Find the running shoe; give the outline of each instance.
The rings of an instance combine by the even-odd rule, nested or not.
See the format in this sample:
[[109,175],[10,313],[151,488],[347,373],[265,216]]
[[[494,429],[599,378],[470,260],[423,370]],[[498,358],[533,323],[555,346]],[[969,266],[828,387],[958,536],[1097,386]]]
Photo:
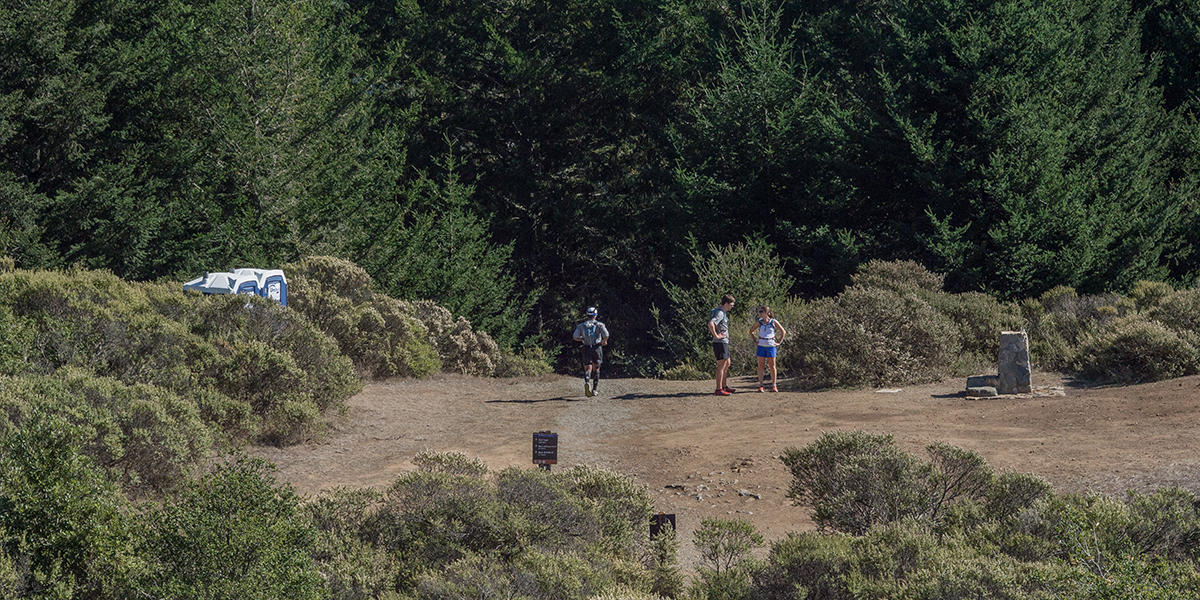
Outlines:
[[721,396],[728,396],[732,393],[724,389],[717,389],[714,393],[714,395]]
[[771,392],[777,392],[779,391],[777,387],[774,385],[772,385],[771,388]]
[[760,386],[756,390],[760,393],[764,393],[765,391],[764,387]]
[[728,386],[726,386],[722,389],[730,394],[732,394],[736,392],[736,390]]

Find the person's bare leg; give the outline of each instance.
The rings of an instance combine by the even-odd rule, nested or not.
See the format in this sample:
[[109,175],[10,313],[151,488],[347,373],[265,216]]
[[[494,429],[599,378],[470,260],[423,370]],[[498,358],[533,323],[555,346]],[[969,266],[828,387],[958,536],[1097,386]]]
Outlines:
[[778,391],[777,385],[778,379],[778,374],[776,364],[776,357],[768,357],[766,361],[768,365],[771,376],[772,386],[772,391]]
[[766,358],[762,357],[758,357],[758,370],[757,368],[758,387],[761,389],[763,385],[764,368],[766,362]]

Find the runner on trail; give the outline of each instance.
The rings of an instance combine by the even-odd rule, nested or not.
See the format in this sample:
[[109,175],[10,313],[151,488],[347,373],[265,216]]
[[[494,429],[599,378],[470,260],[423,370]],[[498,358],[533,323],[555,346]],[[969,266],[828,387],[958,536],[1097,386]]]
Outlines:
[[592,397],[597,393],[599,372],[603,359],[603,346],[607,345],[609,337],[609,332],[603,323],[597,320],[598,310],[594,307],[589,307],[586,311],[587,319],[576,326],[573,335],[573,339],[583,344],[582,353],[584,368],[584,386],[585,396]]
[[756,356],[758,357],[758,392],[764,392],[764,366],[768,367],[771,375],[771,392],[779,392],[777,387],[778,375],[776,365],[777,347],[787,334],[782,325],[773,317],[773,313],[767,305],[763,305],[758,308],[758,318],[756,326],[750,330],[750,335],[757,338]]
[[716,387],[715,395],[728,396],[736,391],[727,385],[727,373],[731,362],[729,344],[729,326],[728,313],[735,304],[733,296],[726,293],[722,298],[721,305],[711,310],[708,328],[711,335],[716,365],[715,373]]

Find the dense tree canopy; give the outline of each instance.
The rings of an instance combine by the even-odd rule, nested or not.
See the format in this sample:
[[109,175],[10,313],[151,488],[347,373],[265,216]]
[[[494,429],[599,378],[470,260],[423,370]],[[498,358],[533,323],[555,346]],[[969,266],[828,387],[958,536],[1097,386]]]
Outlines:
[[707,247],[758,239],[776,250],[796,294],[812,297],[840,292],[859,264],[871,259],[914,259],[947,274],[947,287],[1015,299],[1067,284],[1089,292],[1125,289],[1141,278],[1193,285],[1200,270],[1200,66],[1200,1],[1145,0],[973,0],[832,2],[744,0],[431,2],[166,0],[162,2],[35,0],[0,8],[0,250],[22,267],[91,266],[138,279],[181,278],[230,266],[273,266],[314,252],[342,256],[365,266],[383,290],[405,298],[431,298],[490,330],[501,343],[562,343],[583,306],[598,305],[617,337],[616,360],[630,367],[659,352],[652,308],[668,306],[670,286],[694,287],[691,259]]

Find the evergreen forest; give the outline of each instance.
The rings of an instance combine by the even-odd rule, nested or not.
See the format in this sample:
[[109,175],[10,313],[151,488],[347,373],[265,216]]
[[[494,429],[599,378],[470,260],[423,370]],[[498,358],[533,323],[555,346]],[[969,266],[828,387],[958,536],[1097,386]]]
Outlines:
[[914,261],[944,276],[948,292],[983,292],[1003,301],[1035,297],[1062,285],[1086,294],[1129,291],[1140,279],[1194,287],[1200,268],[1200,3],[1195,0],[972,0],[764,1],[754,0],[425,1],[26,0],[0,5],[0,252],[22,269],[103,268],[124,279],[178,281],[237,266],[273,267],[311,255],[337,256],[363,266],[380,292],[406,300],[430,300],[469,320],[506,348],[563,346],[584,306],[596,305],[615,336],[617,370],[645,374],[679,356],[664,329],[702,338],[702,325],[681,322],[676,292],[697,288],[696,257],[746,243],[778,257],[789,297],[818,298],[839,294],[860,266],[873,259]]

